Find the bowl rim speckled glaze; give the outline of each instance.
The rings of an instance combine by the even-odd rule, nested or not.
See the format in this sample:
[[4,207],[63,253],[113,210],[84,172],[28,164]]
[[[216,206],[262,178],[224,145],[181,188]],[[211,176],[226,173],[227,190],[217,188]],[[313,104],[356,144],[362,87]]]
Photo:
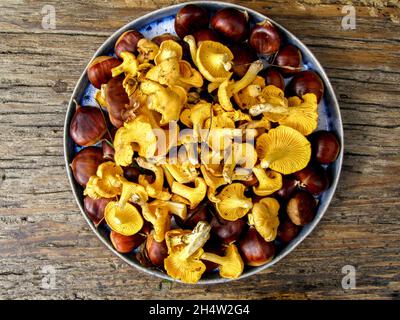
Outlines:
[[[323,80],[325,87],[324,103],[330,115],[331,126],[338,137],[341,145],[340,153],[338,158],[331,168],[332,174],[332,179],[330,188],[324,192],[323,197],[320,201],[317,214],[314,220],[302,229],[301,233],[290,243],[271,261],[263,266],[255,267],[245,271],[239,279],[246,278],[274,265],[298,246],[314,229],[325,213],[331,201],[336,189],[338,183],[342,165],[344,144],[343,129],[339,106],[332,86],[324,70],[318,61],[308,48],[296,37],[290,32],[272,19],[261,14],[254,10],[244,7],[240,5],[216,1],[193,1],[191,2],[181,3],[156,10],[134,20],[124,26],[111,35],[98,49],[89,63],[96,57],[113,48],[118,36],[127,30],[144,25],[174,14],[182,7],[190,3],[197,4],[213,10],[229,7],[247,11],[251,17],[258,21],[267,19],[274,23],[291,43],[299,47],[302,52],[303,56],[307,56],[312,62],[313,70],[316,70]],[[83,202],[82,189],[75,181],[70,167],[75,151],[73,146],[73,142],[69,135],[69,128],[71,120],[75,110],[74,100],[81,101],[77,98],[82,95],[89,82],[86,75],[87,66],[78,81],[71,97],[66,114],[64,126],[64,155],[67,173],[74,196],[81,212],[92,230],[106,247],[121,259],[130,265],[148,274],[172,281],[176,281],[163,272],[153,269],[144,267],[137,262],[135,258],[131,258],[127,255],[118,253],[113,247],[104,230],[98,230],[88,217],[83,208]],[[198,284],[214,284],[232,281],[233,279],[220,278],[218,274],[210,274],[207,278],[199,280]]]

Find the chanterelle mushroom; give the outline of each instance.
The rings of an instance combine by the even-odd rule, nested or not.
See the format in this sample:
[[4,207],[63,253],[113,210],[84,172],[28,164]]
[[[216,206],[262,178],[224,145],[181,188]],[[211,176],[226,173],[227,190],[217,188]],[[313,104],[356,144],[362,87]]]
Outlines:
[[230,244],[226,249],[225,256],[221,257],[213,253],[204,252],[201,256],[201,259],[204,260],[213,262],[219,265],[219,273],[221,277],[234,279],[239,277],[243,272],[244,267],[244,263],[241,257],[235,244]]
[[178,43],[176,41],[170,40],[166,40],[161,43],[157,55],[155,56],[154,61],[157,65],[161,63],[166,60],[174,58],[174,59],[181,60],[182,58],[182,46]]
[[109,227],[113,230],[123,235],[128,236],[135,234],[140,231],[143,225],[143,220],[140,214],[136,208],[132,204],[126,203],[122,208],[118,202],[110,201],[105,209],[105,214],[104,212],[105,219]]
[[301,133],[294,129],[281,125],[258,137],[256,143],[256,148],[261,164],[261,168],[269,168],[283,174],[290,174],[298,171],[307,166],[311,156],[311,144]]
[[132,77],[135,77],[137,74],[139,63],[134,54],[133,54],[129,52],[125,51],[120,54],[123,60],[123,63],[112,69],[112,76],[115,77],[123,73]]
[[318,107],[317,98],[315,94],[309,93],[302,97],[303,100],[297,97],[293,97],[289,98],[289,112],[288,116],[277,122],[283,125],[290,127],[297,130],[306,136],[310,134],[317,128],[318,124]]
[[150,110],[154,110],[160,113],[162,117],[160,121],[160,125],[165,125],[172,121],[178,121],[179,119],[180,113],[184,106],[186,102],[186,91],[182,87],[176,86],[165,87],[157,82],[150,80],[145,80],[140,84],[140,89],[144,94],[148,95],[148,107]]
[[252,116],[257,116],[264,113],[268,120],[275,122],[285,118],[289,114],[288,104],[288,100],[285,98],[284,93],[281,89],[276,87],[271,84],[263,89],[260,98],[259,96],[260,103],[250,107],[249,112]]
[[194,182],[195,186],[194,188],[185,185],[177,182],[173,182],[171,190],[174,193],[185,198],[185,199],[189,200],[190,204],[190,209],[193,209],[197,207],[204,198],[206,194],[207,188],[207,186],[203,178],[201,178],[197,177]]
[[279,203],[276,199],[272,198],[262,198],[259,202],[254,204],[251,214],[248,215],[249,224],[254,226],[261,236],[268,242],[275,240],[279,224],[278,212],[280,207]]
[[133,152],[137,150],[139,155],[145,158],[149,158],[155,155],[157,147],[157,138],[153,130],[150,122],[147,116],[143,115],[139,115],[138,117],[131,121],[123,125],[125,126],[118,129],[114,139],[115,156],[114,157],[116,164],[123,166],[129,166],[132,162]]
[[164,174],[163,170],[160,166],[156,166],[154,163],[147,162],[144,158],[140,157],[135,160],[139,166],[153,172],[155,176],[155,180],[151,183],[147,180],[145,175],[140,175],[138,180],[140,185],[144,186],[147,192],[150,197],[162,200],[168,200],[171,198],[171,194],[163,188],[164,182]]
[[86,195],[93,199],[106,198],[113,198],[122,193],[121,192],[122,183],[119,177],[123,176],[123,172],[122,168],[114,163],[109,161],[110,162],[105,162],[99,165],[95,176],[91,176],[88,182],[84,191],[84,195]]
[[169,256],[164,261],[164,268],[171,277],[186,283],[197,283],[206,269],[205,264],[200,259],[204,252],[202,248],[209,238],[211,228],[208,222],[200,221],[192,231],[188,230],[176,229],[166,232],[166,242]]
[[260,166],[256,166],[252,169],[258,181],[258,185],[253,187],[253,191],[256,195],[261,196],[267,196],[272,194],[282,188],[282,175],[279,173],[271,170],[267,171]]
[[224,187],[224,189],[215,197],[220,201],[215,204],[218,213],[223,219],[231,221],[235,221],[241,218],[247,214],[253,206],[251,199],[244,196],[245,186],[240,183],[233,183]]

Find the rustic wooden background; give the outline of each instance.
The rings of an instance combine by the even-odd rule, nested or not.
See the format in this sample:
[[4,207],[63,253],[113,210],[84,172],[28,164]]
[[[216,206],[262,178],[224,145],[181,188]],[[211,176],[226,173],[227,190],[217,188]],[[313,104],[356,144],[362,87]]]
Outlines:
[[[168,283],[139,272],[123,263],[103,246],[84,221],[73,198],[64,167],[62,140],[65,111],[75,83],[94,52],[111,33],[133,19],[155,9],[179,2],[170,0],[60,1],[0,0],[0,284],[0,299],[52,298],[71,299],[121,298],[134,299],[172,298],[245,299],[267,298],[276,299],[324,299],[328,298],[355,299],[373,298],[396,299],[400,298],[400,88],[400,5],[398,0],[365,0],[353,1],[357,13],[357,29],[345,31],[341,27],[342,7],[352,1],[342,0],[314,0],[234,1],[266,14],[296,34],[315,54],[327,71],[339,98],[345,131],[345,160],[338,190],[328,211],[318,227],[296,250],[274,267],[248,279],[217,286],[191,286]],[[346,265],[354,265],[357,271],[357,288],[353,290],[341,289],[342,269]],[[53,3],[56,10],[56,30],[42,30],[42,6]],[[56,268],[56,289],[42,289],[43,269],[47,264]]]

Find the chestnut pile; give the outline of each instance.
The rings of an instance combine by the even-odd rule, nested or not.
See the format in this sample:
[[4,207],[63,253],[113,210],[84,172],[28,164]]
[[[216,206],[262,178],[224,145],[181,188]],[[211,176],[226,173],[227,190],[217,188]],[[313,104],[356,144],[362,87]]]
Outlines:
[[324,96],[324,85],[318,74],[310,70],[302,70],[302,54],[299,48],[285,42],[277,27],[269,20],[253,25],[247,13],[233,8],[221,9],[212,16],[201,6],[190,4],[180,8],[175,20],[176,35],[162,33],[149,41],[137,29],[124,32],[115,43],[115,56],[101,56],[94,59],[87,69],[88,80],[97,90],[95,96],[98,106],[78,106],[70,124],[70,136],[81,149],[70,164],[76,181],[84,190],[84,210],[97,227],[103,224],[110,232],[110,241],[118,252],[135,257],[142,265],[163,271],[173,278],[188,283],[197,283],[204,273],[218,271],[222,278],[239,278],[245,269],[266,264],[287,244],[295,239],[303,226],[313,221],[318,207],[318,196],[330,187],[329,167],[337,159],[341,145],[333,132],[316,131],[318,124],[318,105]]

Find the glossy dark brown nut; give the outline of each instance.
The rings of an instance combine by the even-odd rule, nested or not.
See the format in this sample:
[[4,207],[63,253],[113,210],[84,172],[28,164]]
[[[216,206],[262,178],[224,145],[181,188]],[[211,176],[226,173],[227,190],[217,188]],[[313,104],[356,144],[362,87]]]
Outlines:
[[179,226],[185,229],[192,229],[196,226],[198,222],[203,221],[208,221],[209,219],[209,214],[206,205],[202,204],[200,204],[197,208],[189,210],[187,216],[186,220],[184,221],[177,217],[175,217],[175,220]]
[[152,234],[149,234],[146,240],[146,248],[147,256],[150,261],[153,265],[158,267],[162,267],[164,263],[164,259],[168,256],[168,250],[165,241],[161,242],[159,242],[155,241]]
[[123,167],[124,175],[125,178],[129,181],[134,182],[138,182],[139,175],[141,174],[139,169],[136,168],[131,166],[127,166],[129,167]]
[[314,165],[309,165],[303,169],[293,174],[295,178],[299,183],[300,187],[315,195],[319,194],[326,190],[329,186],[329,179],[325,169],[317,164],[312,164]]
[[232,52],[234,57],[233,62],[233,71],[235,75],[239,78],[243,77],[247,71],[251,63],[257,60],[258,58],[257,54],[255,52],[251,47],[246,44],[241,44],[239,45],[235,45],[231,47],[230,46],[231,52]]
[[260,75],[264,77],[266,85],[274,85],[274,86],[279,88],[284,91],[285,89],[285,82],[283,77],[281,73],[277,68],[273,67],[269,67],[263,71]]
[[161,45],[161,43],[167,40],[172,40],[178,42],[182,41],[181,40],[180,38],[172,34],[168,33],[165,33],[154,37],[151,41],[155,43],[159,46]]
[[105,118],[100,108],[88,106],[82,107],[78,105],[75,113],[72,119],[70,124],[70,128],[69,132],[71,137],[75,143],[81,146],[89,146],[94,144],[101,140],[106,133],[107,129]]
[[281,70],[282,74],[285,76],[291,76],[300,72],[301,71],[302,55],[300,49],[293,45],[287,45],[280,49],[277,54],[275,58],[274,64],[278,66]]
[[122,84],[124,79],[121,75],[117,77],[113,78],[107,83],[106,90],[106,100],[108,108],[111,123],[117,128],[122,127],[124,122],[123,117],[124,112],[129,104],[130,103],[129,98]]
[[331,132],[327,131],[318,131],[313,133],[309,136],[312,146],[312,158],[317,162],[321,164],[329,164],[334,162],[337,158],[339,154],[340,150],[340,145],[338,140],[335,134]]
[[300,227],[292,223],[290,219],[286,219],[279,225],[278,230],[278,236],[280,240],[284,243],[288,243],[295,239],[300,231]]
[[286,89],[286,96],[290,97],[293,96],[297,96],[301,98],[304,95],[308,93],[312,93],[316,95],[318,103],[320,102],[324,94],[324,85],[319,75],[312,71],[302,71],[294,76],[287,86]]
[[215,31],[211,29],[207,28],[206,29],[202,29],[197,31],[193,33],[193,35],[196,41],[197,45],[198,47],[202,41],[214,41],[218,42],[220,41],[219,37]]
[[114,159],[115,150],[114,149],[107,141],[103,140],[102,142],[103,158],[107,160],[113,161]]
[[130,252],[139,246],[145,241],[145,237],[144,236],[140,234],[136,234],[131,236],[128,236],[122,235],[114,231],[111,231],[110,235],[110,239],[114,247],[118,252],[123,253],[128,253]]
[[216,238],[223,242],[227,244],[231,243],[239,238],[243,232],[246,226],[246,222],[241,219],[234,221],[228,221],[223,219],[219,217],[214,216],[212,219],[210,224],[212,228],[212,234],[216,236]]
[[293,223],[298,226],[303,226],[309,223],[314,219],[317,205],[317,203],[313,196],[309,193],[305,191],[299,191],[288,201],[286,209],[288,216]]
[[81,186],[85,187],[91,176],[96,175],[97,167],[103,162],[104,162],[102,150],[96,147],[88,147],[83,149],[76,155],[71,164],[71,168],[75,179]]
[[137,49],[137,44],[140,39],[144,38],[144,37],[139,31],[135,30],[130,30],[125,32],[120,36],[116,42],[114,49],[117,56],[120,57],[121,52],[126,51],[130,52],[135,53]]
[[255,25],[250,34],[249,43],[252,48],[258,53],[266,55],[271,55],[275,53],[279,50],[281,42],[280,34],[278,30],[272,23],[267,20],[262,22]]
[[112,73],[111,70],[115,67],[122,63],[119,59],[109,56],[99,56],[94,59],[90,64],[87,69],[87,74],[88,78],[92,85],[98,89],[100,89],[102,84],[106,84],[112,77]]
[[247,12],[243,12],[233,8],[225,8],[220,10],[212,17],[210,22],[212,27],[217,33],[230,40],[234,42],[243,42],[248,37],[249,33],[249,29],[248,16]]
[[239,241],[239,248],[242,258],[246,265],[253,266],[260,266],[270,261],[274,257],[275,253],[275,247],[273,242],[266,242],[254,227],[250,227],[244,237]]
[[103,220],[104,216],[104,212],[105,208],[109,202],[113,200],[114,199],[99,198],[101,199],[93,199],[87,196],[84,199],[84,209],[89,218],[92,220],[95,225],[97,225]]
[[175,19],[174,25],[176,34],[183,39],[187,35],[191,34],[196,31],[202,29],[207,28],[209,23],[209,19],[208,12],[202,7],[193,4],[189,4],[181,8],[178,12]]
[[275,195],[279,197],[281,199],[286,200],[290,198],[297,189],[298,185],[299,182],[293,179],[283,176],[282,177],[282,185],[281,189],[276,192]]

